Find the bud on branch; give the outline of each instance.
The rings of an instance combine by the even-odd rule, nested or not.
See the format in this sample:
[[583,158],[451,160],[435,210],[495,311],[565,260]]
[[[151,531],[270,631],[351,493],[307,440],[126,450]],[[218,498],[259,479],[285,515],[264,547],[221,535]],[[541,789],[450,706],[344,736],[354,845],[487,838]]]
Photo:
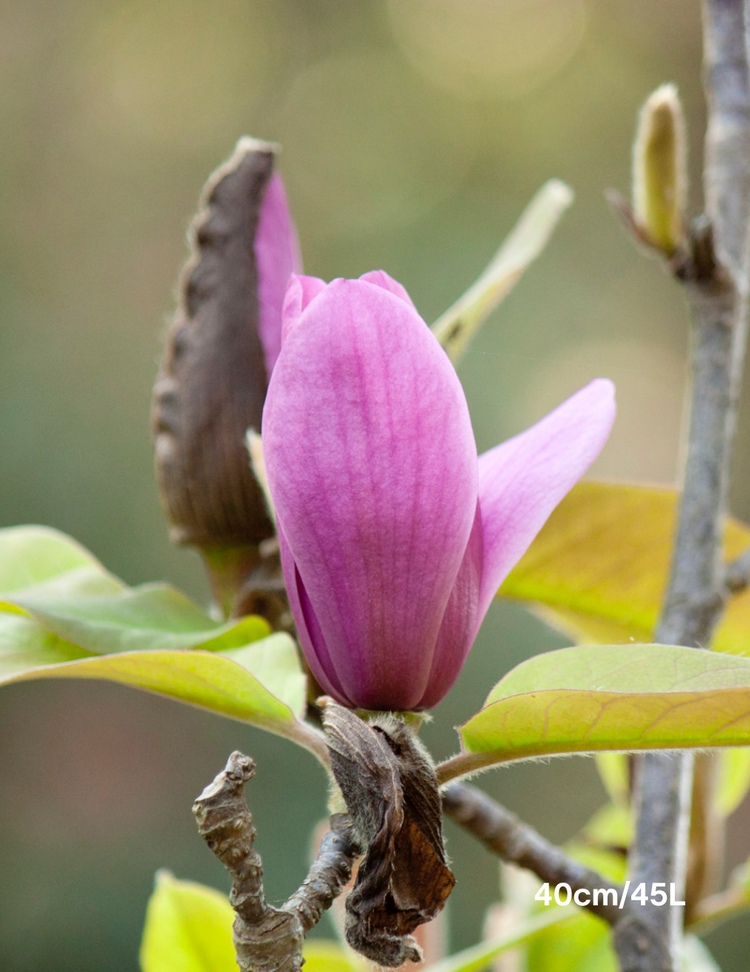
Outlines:
[[675,84],[665,84],[652,93],[641,109],[634,146],[633,163],[633,203],[634,217],[646,241],[669,257],[684,246],[686,237],[684,216],[687,191],[687,154],[684,116]]
[[154,388],[152,415],[156,455],[156,470],[162,502],[175,542],[196,545],[205,554],[216,596],[227,614],[244,577],[261,564],[257,546],[274,535],[274,527],[248,457],[245,439],[248,428],[259,428],[270,374],[280,347],[281,307],[290,272],[301,269],[295,230],[288,212],[283,185],[273,170],[276,146],[244,137],[231,158],[209,179],[190,236],[193,253],[181,277],[179,306],[168,334],[164,360]]

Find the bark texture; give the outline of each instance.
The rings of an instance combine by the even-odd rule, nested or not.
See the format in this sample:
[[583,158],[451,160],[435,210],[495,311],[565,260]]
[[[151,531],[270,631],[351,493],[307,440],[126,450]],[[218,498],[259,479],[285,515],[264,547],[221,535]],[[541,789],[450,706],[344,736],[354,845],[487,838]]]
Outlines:
[[[684,282],[692,319],[692,376],[689,445],[670,580],[656,641],[698,648],[708,647],[725,600],[722,542],[730,479],[730,466],[746,340],[748,240],[750,209],[750,101],[749,97],[744,0],[704,0],[705,84],[708,107],[704,184],[706,214],[693,225],[690,250],[675,271]],[[659,881],[685,888],[693,755],[649,754],[638,759],[635,801],[637,828],[629,866],[633,886]],[[677,972],[683,908],[633,907],[615,928],[615,944],[622,972]]]
[[212,851],[225,866],[232,880],[230,900],[236,914],[233,931],[236,958],[241,972],[300,972],[303,964],[302,950],[305,937],[349,880],[353,863],[358,851],[347,815],[338,814],[331,817],[331,830],[323,839],[318,855],[301,887],[281,908],[275,908],[267,903],[262,881],[263,870],[261,858],[254,848],[256,833],[244,796],[244,784],[254,776],[255,768],[253,759],[235,751],[230,757],[225,768],[197,799],[193,808],[200,833]]

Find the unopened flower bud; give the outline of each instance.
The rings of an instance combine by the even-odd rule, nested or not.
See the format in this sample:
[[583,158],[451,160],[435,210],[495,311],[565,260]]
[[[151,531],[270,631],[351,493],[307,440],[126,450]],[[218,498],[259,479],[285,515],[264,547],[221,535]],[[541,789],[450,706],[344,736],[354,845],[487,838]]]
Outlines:
[[654,91],[641,108],[633,154],[633,214],[639,233],[647,243],[671,256],[685,244],[685,210],[687,187],[686,135],[682,108],[675,84],[665,84]]
[[282,304],[289,276],[300,267],[297,239],[280,177],[273,172],[276,145],[243,137],[231,158],[209,178],[190,235],[192,255],[181,277],[179,306],[168,334],[162,366],[154,388],[152,416],[155,441],[156,471],[162,503],[174,542],[197,545],[204,553],[218,601],[227,612],[245,576],[261,562],[258,546],[276,533],[262,491],[251,466],[246,444],[247,429],[260,427],[268,380],[280,348]]
[[598,455],[609,433],[615,411],[613,386],[606,379],[592,382],[531,429],[478,457],[466,400],[455,370],[403,287],[380,270],[354,280],[323,281],[294,275],[283,306],[282,347],[269,389],[262,425],[263,455],[277,521],[281,560],[301,648],[321,688],[344,707],[411,712],[437,706],[454,684],[497,589],[557,505]]
[[274,534],[262,493],[250,465],[244,438],[249,427],[259,428],[270,371],[280,348],[281,308],[289,275],[299,267],[296,238],[279,177],[273,174],[275,145],[245,138],[240,140],[234,154],[209,180],[204,191],[201,208],[191,230],[192,255],[181,278],[179,307],[169,330],[163,364],[154,389],[153,410],[157,477],[173,540],[202,547],[259,543]]

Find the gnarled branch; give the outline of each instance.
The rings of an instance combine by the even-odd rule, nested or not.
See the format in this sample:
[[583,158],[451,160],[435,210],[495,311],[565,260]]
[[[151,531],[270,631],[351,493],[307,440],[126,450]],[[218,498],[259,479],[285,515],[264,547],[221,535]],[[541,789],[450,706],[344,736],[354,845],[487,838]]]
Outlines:
[[256,833],[243,793],[244,784],[255,774],[255,765],[250,757],[234,751],[225,768],[197,799],[193,807],[199,830],[209,847],[226,868],[232,880],[230,899],[236,914],[233,933],[237,961],[241,972],[300,972],[303,963],[302,952],[304,938],[350,879],[352,864],[358,853],[347,815],[338,814],[331,817],[331,830],[324,838],[318,855],[301,887],[281,908],[275,908],[267,903],[262,881],[263,868],[261,858],[254,848]]

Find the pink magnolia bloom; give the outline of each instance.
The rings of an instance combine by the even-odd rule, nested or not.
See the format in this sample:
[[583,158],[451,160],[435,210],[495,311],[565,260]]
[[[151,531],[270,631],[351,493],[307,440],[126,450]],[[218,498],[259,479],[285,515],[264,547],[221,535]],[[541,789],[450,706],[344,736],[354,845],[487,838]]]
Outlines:
[[478,457],[466,400],[454,368],[401,285],[380,271],[356,279],[325,282],[311,277],[292,276],[284,303],[282,347],[269,387],[263,418],[264,455],[275,508],[286,584],[302,647],[313,673],[326,692],[347,707],[401,711],[431,708],[442,700],[455,681],[497,589],[557,505],[595,459],[607,439],[615,414],[613,385],[607,380],[593,381],[528,430]]

